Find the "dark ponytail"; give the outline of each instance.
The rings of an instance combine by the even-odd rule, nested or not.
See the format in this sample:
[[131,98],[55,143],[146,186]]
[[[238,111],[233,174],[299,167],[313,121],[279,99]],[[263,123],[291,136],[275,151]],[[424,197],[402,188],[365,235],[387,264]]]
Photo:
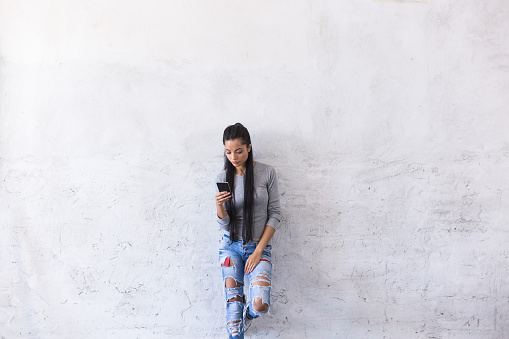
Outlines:
[[[252,147],[248,154],[248,158],[246,162],[246,171],[244,177],[244,195],[243,218],[243,232],[242,237],[244,241],[252,241],[252,235],[253,211],[254,189],[253,156],[253,150]],[[234,203],[235,199],[234,187],[235,175],[236,171],[235,168],[225,155],[224,169],[226,169],[226,180],[232,189],[232,199],[226,202],[226,210],[230,218],[229,228],[231,241],[236,240],[235,229],[236,215]],[[223,144],[228,140],[240,139],[242,144],[248,146],[251,144],[250,134],[246,128],[241,123],[237,123],[234,125],[230,125],[224,130],[223,137]]]

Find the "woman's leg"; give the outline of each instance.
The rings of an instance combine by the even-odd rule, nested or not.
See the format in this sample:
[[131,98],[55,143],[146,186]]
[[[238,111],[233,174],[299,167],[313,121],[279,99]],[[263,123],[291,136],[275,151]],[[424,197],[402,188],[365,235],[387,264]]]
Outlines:
[[269,244],[263,252],[259,263],[251,273],[247,275],[249,283],[251,305],[249,307],[248,316],[252,318],[256,318],[263,314],[267,313],[270,303],[271,277],[272,268],[271,259],[270,246]]
[[226,306],[227,328],[230,338],[242,339],[244,331],[243,328],[243,313],[245,300],[244,293],[244,263],[240,254],[233,250],[232,245],[220,250],[220,261],[222,268],[222,272],[225,289],[226,299],[227,304]]

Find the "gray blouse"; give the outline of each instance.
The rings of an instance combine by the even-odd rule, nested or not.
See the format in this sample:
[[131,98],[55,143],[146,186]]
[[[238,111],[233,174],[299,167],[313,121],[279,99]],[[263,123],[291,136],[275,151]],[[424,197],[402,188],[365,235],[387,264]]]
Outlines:
[[[266,225],[270,226],[277,230],[281,220],[281,216],[277,178],[276,172],[273,167],[256,161],[253,168],[254,176],[254,193],[253,222],[252,229],[254,242],[259,242],[261,238]],[[236,215],[235,228],[236,240],[242,240],[242,228],[243,224],[242,219],[243,215],[244,193],[244,176],[239,175],[235,175],[234,187],[235,201],[234,200]],[[229,227],[230,218],[227,214],[226,218],[221,219],[217,216],[217,221],[222,229],[228,231]],[[216,182],[222,182],[226,181],[226,170],[223,170],[216,178]]]

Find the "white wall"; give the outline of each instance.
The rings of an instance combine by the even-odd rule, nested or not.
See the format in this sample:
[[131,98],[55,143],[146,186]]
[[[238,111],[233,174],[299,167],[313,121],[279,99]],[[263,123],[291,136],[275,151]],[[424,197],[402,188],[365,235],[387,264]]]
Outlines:
[[509,336],[509,93],[509,3],[503,0],[353,1],[0,1],[0,336],[46,338],[164,338],[224,337],[224,295],[216,250],[220,232],[214,220],[213,179],[222,166],[222,130],[238,120],[250,128],[256,160],[272,164],[279,173],[284,222],[273,240],[273,288],[270,314],[256,321],[250,331],[252,338],[500,338]]

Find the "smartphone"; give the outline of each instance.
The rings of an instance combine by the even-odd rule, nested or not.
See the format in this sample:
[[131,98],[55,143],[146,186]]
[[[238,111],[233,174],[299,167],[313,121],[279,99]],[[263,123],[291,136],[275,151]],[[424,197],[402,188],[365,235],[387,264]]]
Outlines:
[[229,185],[228,182],[217,182],[217,186],[220,192],[222,192],[226,191],[231,193],[231,190]]

